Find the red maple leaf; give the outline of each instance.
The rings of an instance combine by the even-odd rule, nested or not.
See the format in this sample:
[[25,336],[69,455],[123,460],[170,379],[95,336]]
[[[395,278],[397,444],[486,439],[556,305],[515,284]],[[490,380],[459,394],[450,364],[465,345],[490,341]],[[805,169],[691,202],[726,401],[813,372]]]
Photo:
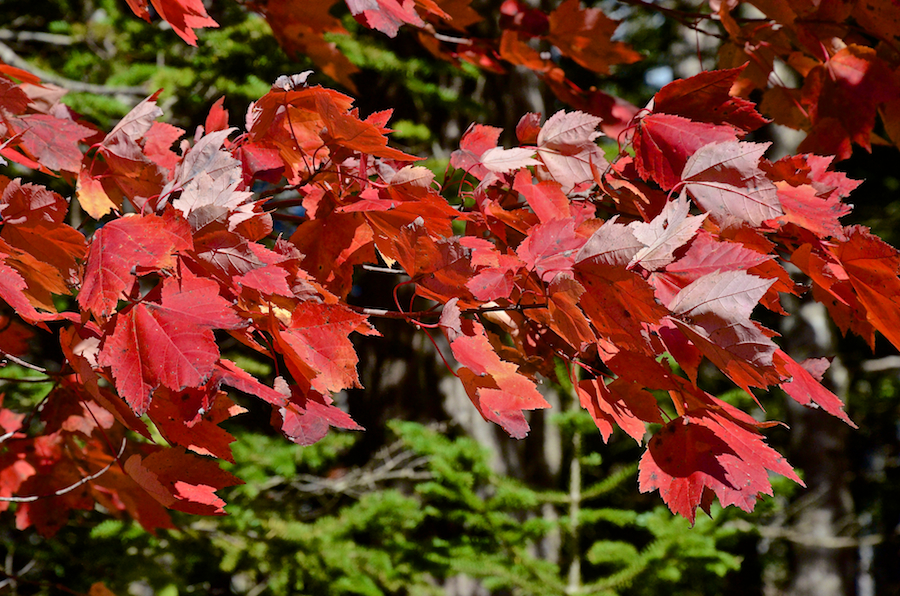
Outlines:
[[306,382],[312,389],[321,394],[360,386],[356,370],[357,356],[349,337],[354,331],[370,334],[376,333],[367,322],[367,317],[338,304],[322,304],[304,300],[294,306],[288,325],[272,320],[272,333],[276,336],[278,350],[284,355],[286,364],[297,382]]
[[679,292],[668,305],[674,315],[671,319],[704,354],[737,384],[749,391],[749,386],[765,387],[780,380],[773,367],[773,355],[778,348],[765,333],[749,318],[753,309],[774,281],[759,278],[742,271],[728,271],[708,274],[691,283]]
[[522,411],[549,408],[550,406],[537,390],[533,381],[519,373],[516,365],[502,360],[493,349],[483,327],[477,322],[461,318],[457,300],[453,299],[444,306],[440,323],[442,329],[449,339],[453,355],[462,366],[457,372],[470,399],[485,419],[497,423],[514,438],[524,438],[530,429]]
[[176,391],[186,388],[201,386],[209,379],[219,355],[212,329],[235,329],[243,323],[226,300],[219,296],[217,282],[187,274],[180,279],[172,277],[163,281],[159,303],[146,299],[115,315],[114,332],[105,339],[98,357],[98,366],[111,366],[117,390],[139,416],[147,411],[153,390],[162,385]]
[[180,447],[159,450],[143,458],[136,454],[129,457],[124,464],[125,472],[164,507],[199,515],[221,515],[225,513],[224,508],[225,502],[215,494],[215,490],[243,483],[231,474],[220,469],[217,462],[188,452]]
[[285,436],[295,443],[304,446],[311,445],[324,437],[330,427],[352,430],[364,430],[346,412],[335,406],[330,398],[315,391],[309,391],[304,394],[295,386],[288,387],[280,376],[276,381],[276,389],[280,389],[286,397],[285,404],[276,411],[281,419],[280,427]]
[[[39,162],[40,166],[49,170],[64,171],[75,173],[81,169],[82,154],[78,142],[93,135],[94,131],[73,121],[48,114],[29,114],[21,117],[12,117],[8,119],[13,133],[20,135],[20,146]],[[16,158],[17,153],[4,151],[4,155],[15,161],[21,161]]]
[[607,169],[608,164],[603,153],[594,141],[603,134],[596,130],[602,119],[579,111],[571,112],[559,111],[545,122],[537,138],[537,154],[549,176],[560,184],[564,192],[569,192],[579,185],[594,181],[594,171],[602,172]]
[[783,457],[766,444],[756,429],[754,421],[745,415],[736,419],[726,411],[702,410],[690,410],[669,422],[652,437],[640,463],[639,486],[642,493],[657,490],[672,512],[683,516],[693,524],[697,506],[702,507],[708,514],[711,501],[708,491],[712,491],[723,506],[734,505],[748,512],[752,510],[759,496],[773,494],[768,475],[769,470],[804,485]]
[[789,380],[781,384],[781,388],[796,401],[801,404],[812,407],[820,407],[829,413],[845,422],[853,428],[858,428],[850,419],[843,409],[844,405],[841,399],[821,385],[822,378],[830,363],[826,358],[808,359],[799,364],[782,351],[778,350],[775,355],[775,365],[784,376]]
[[621,64],[629,64],[640,60],[641,56],[626,44],[611,39],[619,23],[607,17],[599,8],[581,8],[579,0],[566,0],[549,14],[549,31],[547,37],[561,52],[589,70],[603,74],[608,74],[610,65]]
[[[158,15],[172,26],[176,33],[188,44],[196,46],[197,37],[193,29],[205,27],[218,27],[218,23],[209,16],[201,0],[149,0]],[[150,15],[147,5],[147,0],[127,0],[128,4],[136,15],[151,23]]]
[[731,69],[706,71],[685,79],[676,80],[666,85],[653,98],[653,112],[678,115],[696,122],[704,122],[714,124],[726,124],[750,133],[769,122],[757,112],[754,102],[730,95],[732,89],[745,67]]
[[355,19],[370,28],[380,31],[391,37],[395,37],[403,24],[410,24],[420,28],[425,25],[415,10],[416,3],[412,0],[346,0],[348,6]]
[[747,224],[758,228],[764,221],[781,216],[783,212],[779,202],[777,188],[759,167],[760,158],[770,144],[762,144],[731,141],[705,145],[696,151],[687,162],[681,176],[686,190],[720,227],[725,228]]
[[137,278],[133,271],[135,267],[149,268],[159,270],[173,267],[175,263],[175,252],[192,249],[190,228],[185,220],[170,213],[165,216],[148,215],[126,217],[114,220],[96,232],[90,243],[86,261],[84,280],[78,298],[79,306],[104,319],[112,313],[118,301],[130,291]]

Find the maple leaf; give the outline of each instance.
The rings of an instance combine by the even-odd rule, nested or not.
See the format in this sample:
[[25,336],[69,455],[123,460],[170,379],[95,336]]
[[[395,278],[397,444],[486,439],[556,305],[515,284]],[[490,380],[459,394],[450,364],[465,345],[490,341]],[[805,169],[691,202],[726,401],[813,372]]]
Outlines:
[[570,218],[553,220],[545,224],[539,224],[531,228],[529,235],[519,246],[516,252],[519,257],[528,267],[536,272],[541,281],[548,283],[559,273],[571,273],[575,257],[586,242],[586,238],[576,235],[574,220]]
[[565,219],[573,215],[570,208],[570,201],[557,181],[550,180],[538,181],[534,184],[530,171],[526,170],[517,171],[513,189],[525,196],[526,201],[543,224],[555,219]]
[[125,472],[162,505],[168,508],[199,515],[221,515],[225,513],[224,508],[225,502],[214,493],[218,489],[244,483],[231,474],[220,469],[215,461],[191,454],[181,447],[158,450],[143,458],[137,454],[130,456],[124,463]]
[[750,133],[769,122],[756,111],[754,103],[742,98],[732,96],[731,91],[735,83],[746,67],[737,68],[702,72],[689,78],[674,81],[664,86],[653,98],[653,111],[657,113],[673,114],[697,122],[704,122],[714,124],[726,124]]
[[608,441],[613,429],[612,424],[616,424],[637,442],[641,444],[645,431],[645,421],[657,423],[662,421],[656,400],[651,393],[639,389],[635,391],[632,384],[616,380],[607,385],[600,379],[579,381],[576,387],[581,406],[589,412],[599,430],[604,441]]
[[[224,392],[216,391],[209,398],[206,388],[195,390],[185,390],[179,395],[161,386],[154,394],[147,412],[149,417],[169,444],[179,445],[201,455],[208,455],[234,463],[230,445],[236,439],[219,425],[222,421],[247,411],[230,400]],[[206,404],[206,409],[192,411],[196,405],[196,400],[191,398],[196,392]]]
[[315,443],[324,437],[330,427],[352,430],[365,430],[346,413],[335,405],[330,398],[315,391],[309,391],[304,394],[295,386],[288,387],[280,376],[276,381],[276,388],[286,396],[284,405],[278,409],[278,414],[281,418],[281,430],[288,439],[302,446],[307,446]]
[[480,179],[484,178],[490,170],[482,163],[481,158],[486,152],[496,148],[502,129],[478,124],[471,124],[460,140],[460,148],[451,153],[450,162],[454,168],[462,169]]
[[641,118],[633,139],[635,154],[635,165],[640,176],[655,181],[665,190],[672,190],[682,179],[682,173],[689,158],[702,147],[711,143],[733,141],[737,139],[737,132],[733,127],[699,123],[677,115],[651,113]]
[[37,312],[23,292],[27,287],[25,280],[21,277],[17,271],[5,264],[5,257],[9,255],[0,254],[0,298],[11,307],[25,320],[29,322],[35,322],[41,319],[41,315]]
[[[80,171],[82,155],[78,142],[93,135],[94,131],[73,121],[48,114],[29,114],[19,117],[8,118],[12,132],[21,136],[20,145],[39,162],[40,167],[52,170],[60,170],[74,173]],[[6,156],[15,161],[19,161],[14,152],[3,152]]]
[[598,8],[581,8],[579,0],[566,0],[549,15],[549,31],[546,38],[558,48],[562,53],[589,70],[603,74],[609,74],[609,66],[617,64],[629,64],[640,60],[641,56],[622,42],[611,39],[619,23],[609,18]]
[[672,320],[682,332],[686,334],[708,358],[737,384],[749,392],[749,386],[765,387],[780,380],[774,369],[773,356],[778,347],[749,318],[753,309],[774,281],[759,278],[742,271],[727,271],[708,274],[696,280],[681,290],[668,305],[674,316]]
[[735,409],[721,411],[705,409],[688,411],[669,422],[654,434],[640,462],[639,488],[642,493],[657,490],[672,512],[683,516],[694,524],[696,507],[701,506],[708,514],[711,500],[706,492],[711,490],[723,506],[734,505],[748,512],[752,511],[759,496],[773,494],[767,471],[772,471],[804,485],[800,479],[782,456],[766,444],[756,429],[754,420],[745,415],[735,419]]
[[347,34],[346,30],[338,19],[329,13],[334,5],[334,0],[282,0],[255,6],[254,10],[261,11],[279,44],[290,57],[305,56],[312,60],[319,70],[355,93],[356,89],[350,77],[359,70],[337,47],[335,43],[326,41],[323,34],[330,33]]
[[628,264],[629,269],[639,264],[645,271],[653,271],[664,267],[676,259],[674,253],[694,237],[707,215],[697,217],[688,215],[689,207],[687,200],[682,196],[673,201],[668,202],[662,212],[649,223],[637,222],[631,227],[634,237],[646,246],[636,253]]
[[189,226],[181,217],[148,215],[138,216],[134,215],[112,221],[95,233],[88,248],[83,285],[78,296],[78,304],[102,319],[110,315],[120,298],[124,298],[137,279],[131,270],[135,267],[153,268],[158,270],[175,266],[175,253],[191,249],[192,245]]
[[[197,38],[194,29],[206,27],[218,28],[218,23],[209,16],[201,0],[149,0],[159,17],[171,25],[176,34],[190,45],[196,46]],[[126,0],[128,4],[136,15],[142,18],[149,23],[151,19],[146,0]]]
[[847,229],[847,241],[838,243],[834,250],[834,255],[841,265],[860,302],[864,306],[866,319],[886,337],[895,346],[900,347],[900,285],[900,253],[861,226],[854,226]]
[[781,388],[796,401],[802,405],[821,408],[854,428],[858,428],[850,419],[843,410],[844,403],[835,395],[821,384],[822,377],[830,364],[827,358],[809,359],[799,364],[779,349],[775,354],[775,365],[788,380],[781,384]]
[[116,315],[114,330],[104,341],[97,359],[98,365],[111,367],[117,390],[139,416],[147,411],[153,390],[162,385],[176,391],[191,387],[199,387],[209,379],[219,355],[212,329],[234,329],[242,325],[242,321],[224,298],[219,296],[217,282],[187,274],[180,279],[168,278],[162,284],[160,302],[152,302],[147,299]]
[[558,111],[545,122],[537,138],[537,153],[549,176],[560,184],[564,192],[568,193],[580,184],[594,181],[594,170],[602,172],[609,166],[595,139],[603,134],[595,130],[602,119],[579,111],[573,112]]
[[297,381],[305,380],[317,392],[322,394],[360,386],[356,370],[357,356],[349,337],[350,333],[354,331],[371,334],[376,332],[367,324],[367,317],[338,304],[318,304],[311,301],[302,301],[293,308],[289,324],[283,326],[273,320],[271,330],[277,341],[278,350],[284,355],[286,364]]
[[849,158],[851,151],[850,142],[856,143],[866,149],[871,150],[870,136],[875,123],[875,117],[879,104],[895,98],[900,90],[888,65],[877,56],[873,48],[851,44],[834,54],[827,62],[812,69],[804,81],[802,102],[808,108],[810,121],[813,127],[798,149],[802,152],[834,155],[839,159]]
[[395,37],[403,24],[410,24],[417,27],[421,27],[425,24],[415,10],[416,2],[412,0],[346,0],[347,5],[355,19],[362,24],[382,32],[391,37]]
[[491,346],[483,327],[475,321],[461,319],[457,298],[446,303],[441,315],[440,326],[449,339],[453,355],[462,366],[457,372],[470,399],[485,419],[498,424],[514,438],[525,438],[530,428],[523,414],[524,410],[544,409],[551,407],[537,390],[534,383],[519,372],[516,365],[501,360]]
[[654,286],[658,299],[664,304],[669,304],[674,296],[681,289],[705,275],[718,272],[743,270],[762,278],[776,280],[761,302],[768,306],[774,306],[778,299],[777,292],[794,292],[794,285],[785,269],[776,262],[773,255],[765,254],[738,242],[719,240],[712,234],[700,228],[683,255],[676,261],[666,266],[665,270],[652,273],[648,280]]
[[758,228],[764,221],[784,215],[779,202],[777,188],[759,167],[759,162],[769,145],[734,141],[718,143],[710,143],[697,150],[687,162],[681,176],[686,190],[720,227],[727,228],[745,223]]

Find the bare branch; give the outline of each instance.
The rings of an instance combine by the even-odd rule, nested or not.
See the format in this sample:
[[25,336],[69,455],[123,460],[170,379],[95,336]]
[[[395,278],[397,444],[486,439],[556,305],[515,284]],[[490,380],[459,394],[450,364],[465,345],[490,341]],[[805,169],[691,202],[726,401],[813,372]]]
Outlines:
[[42,32],[22,31],[14,31],[6,29],[0,29],[0,40],[23,42],[28,42],[32,41],[65,46],[72,45],[75,41],[71,36],[65,35]]
[[24,503],[33,502],[41,499],[64,495],[89,482],[105,474],[112,466],[116,464],[124,451],[127,443],[127,439],[123,438],[121,446],[118,453],[112,461],[97,472],[88,476],[69,486],[58,490],[50,494],[44,495],[36,495],[25,497],[4,497],[0,496],[0,501],[5,502]]
[[129,95],[142,97],[147,94],[147,90],[143,87],[107,86],[72,80],[38,68],[34,66],[16,54],[14,50],[0,41],[0,59],[8,64],[27,71],[45,81],[62,87],[71,91],[97,94],[102,95]]
[[321,495],[327,494],[338,495],[345,495],[356,498],[375,489],[378,485],[395,480],[429,480],[433,478],[432,473],[422,468],[429,462],[426,456],[419,456],[403,447],[403,442],[398,440],[378,452],[372,463],[361,468],[351,470],[339,478],[328,478],[312,475],[299,475],[290,485],[296,489],[306,493]]
[[50,374],[48,370],[44,368],[32,364],[18,358],[1,349],[0,350],[0,357],[13,362],[21,366],[49,376]]

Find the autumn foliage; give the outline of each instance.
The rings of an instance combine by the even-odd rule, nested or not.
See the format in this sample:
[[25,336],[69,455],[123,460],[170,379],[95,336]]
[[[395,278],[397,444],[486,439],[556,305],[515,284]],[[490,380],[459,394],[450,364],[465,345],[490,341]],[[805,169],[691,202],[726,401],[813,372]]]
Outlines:
[[[779,295],[806,293],[825,305],[838,327],[874,343],[877,331],[900,348],[900,254],[862,227],[842,225],[855,182],[832,167],[856,145],[897,141],[900,112],[897,39],[900,10],[893,4],[752,2],[766,18],[740,19],[736,2],[719,2],[703,17],[722,24],[721,68],[668,84],[642,110],[597,90],[583,90],[529,42],[549,43],[581,67],[598,73],[641,58],[632,48],[610,39],[617,25],[599,10],[567,0],[548,14],[511,0],[501,6],[499,39],[467,38],[467,28],[482,18],[462,0],[346,2],[358,22],[394,37],[401,26],[416,28],[423,47],[437,56],[495,70],[521,65],[535,71],[570,108],[551,115],[525,114],[516,129],[517,147],[498,146],[501,129],[471,125],[449,163],[463,173],[438,185],[434,173],[388,143],[390,110],[360,117],[348,95],[307,82],[308,73],[282,78],[239,119],[215,105],[195,133],[161,122],[155,95],[144,100],[107,134],[48,97],[37,77],[0,63],[0,156],[73,184],[72,200],[38,185],[0,176],[0,298],[5,303],[0,347],[6,359],[26,366],[27,338],[52,333],[62,354],[52,391],[38,411],[1,411],[0,508],[15,502],[16,525],[52,535],[75,508],[126,511],[148,529],[172,527],[167,508],[206,515],[225,512],[216,490],[241,481],[218,468],[216,459],[231,460],[231,436],[218,424],[244,411],[227,396],[231,389],[271,404],[272,424],[300,446],[314,443],[331,427],[361,429],[331,398],[332,393],[359,386],[353,334],[378,335],[378,317],[399,318],[447,339],[456,375],[481,415],[519,439],[530,431],[526,412],[550,407],[537,387],[559,358],[569,366],[578,398],[606,440],[617,426],[640,443],[653,430],[640,464],[639,489],[658,492],[671,510],[691,519],[715,500],[750,511],[761,494],[771,494],[769,471],[801,482],[789,464],[763,440],[763,423],[700,388],[697,372],[705,359],[746,392],[779,387],[801,404],[821,408],[851,425],[840,400],[820,383],[829,362],[821,358],[797,363],[753,316],[764,310],[787,317]],[[286,51],[309,55],[324,73],[352,89],[352,66],[322,34],[343,31],[326,2],[286,2],[258,6]],[[389,313],[348,302],[355,274],[363,265],[392,269],[397,308]],[[150,2],[187,43],[196,43],[196,29],[215,25],[199,0]],[[768,161],[766,144],[746,139],[771,119],[808,132],[799,155]],[[219,343],[228,338],[278,363],[281,374],[270,387],[222,356]],[[775,58],[790,64],[803,80],[797,88],[772,83]],[[620,151],[610,162],[596,142],[603,131],[617,139]],[[66,223],[76,203],[91,220],[76,228]],[[146,1],[128,0],[138,16],[149,17]],[[148,420],[169,445],[153,443]],[[670,401],[676,416],[666,416],[659,399]],[[761,91],[761,107],[745,97]],[[873,133],[878,113],[883,136]]]

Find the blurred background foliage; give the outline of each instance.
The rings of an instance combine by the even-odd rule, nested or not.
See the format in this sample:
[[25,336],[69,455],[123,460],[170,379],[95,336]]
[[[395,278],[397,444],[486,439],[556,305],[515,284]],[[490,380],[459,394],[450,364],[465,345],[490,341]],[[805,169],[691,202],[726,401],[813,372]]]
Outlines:
[[[495,595],[565,594],[684,595],[804,593],[792,582],[800,550],[807,547],[851,561],[852,594],[900,594],[898,525],[900,521],[900,358],[880,343],[874,355],[856,338],[832,339],[842,377],[833,383],[861,430],[838,429],[831,452],[802,439],[804,426],[830,433],[825,417],[808,422],[784,403],[768,399],[767,419],[787,420],[798,434],[772,428],[768,439],[804,472],[805,461],[824,460],[834,477],[823,486],[843,499],[843,517],[831,520],[847,540],[815,543],[797,521],[823,497],[778,477],[773,498],[761,501],[753,515],[714,508],[712,518],[700,516],[694,529],[665,510],[657,495],[638,495],[634,467],[641,449],[619,431],[605,445],[584,413],[534,414],[532,437],[516,446],[482,421],[462,422],[434,394],[446,374],[427,341],[412,341],[409,327],[379,321],[384,340],[360,339],[360,370],[367,390],[342,396],[354,417],[369,429],[365,434],[332,433],[316,446],[301,448],[265,430],[269,413],[256,403],[228,429],[235,434],[233,470],[247,484],[221,492],[230,515],[219,518],[177,518],[181,530],[151,536],[127,519],[116,520],[99,511],[79,515],[51,541],[15,529],[12,514],[0,516],[3,594],[85,593],[98,580],[119,594]],[[5,0],[0,6],[0,59],[15,59],[50,82],[72,90],[63,101],[105,130],[142,99],[159,88],[166,120],[192,133],[217,98],[225,96],[233,125],[241,125],[249,103],[262,95],[277,76],[307,70],[312,63],[284,55],[265,23],[238,1],[218,0],[207,7],[221,28],[201,31],[196,49],[186,45],[157,20],[150,25],[135,17],[122,0],[42,0],[39,11],[31,1]],[[343,23],[352,35],[331,37],[358,68],[356,102],[363,116],[392,107],[393,145],[432,158],[426,163],[442,177],[448,156],[471,121],[505,127],[509,143],[515,123],[527,110],[551,114],[562,107],[528,72],[486,73],[433,60],[406,29],[392,40],[357,25],[344,10]],[[714,67],[716,43],[647,8],[604,1],[596,5],[623,22],[618,34],[644,55],[643,62],[617,67],[603,80],[566,63],[579,85],[596,86],[641,106],[668,80]],[[860,150],[839,168],[866,182],[850,198],[857,208],[848,219],[868,226],[895,246],[900,245],[900,201],[895,149],[875,146],[872,155]],[[49,389],[46,383],[2,383],[6,404],[34,405]],[[391,286],[375,275],[360,275],[357,292],[372,306],[389,303]],[[706,370],[707,386],[720,380],[722,397],[748,407],[748,398]],[[761,133],[780,140],[782,153],[794,150],[782,132],[770,127]],[[33,373],[8,364],[2,376],[29,378]],[[498,0],[478,1],[481,13],[497,15]],[[785,339],[804,344],[803,330],[781,329]],[[694,3],[673,1],[666,8],[696,10]],[[564,381],[557,389],[563,412],[567,401]],[[69,181],[56,181],[54,187],[71,196]],[[471,440],[473,427],[492,440]],[[251,371],[271,381],[271,369]],[[479,24],[488,35],[497,22]],[[312,82],[335,85],[320,74]]]

